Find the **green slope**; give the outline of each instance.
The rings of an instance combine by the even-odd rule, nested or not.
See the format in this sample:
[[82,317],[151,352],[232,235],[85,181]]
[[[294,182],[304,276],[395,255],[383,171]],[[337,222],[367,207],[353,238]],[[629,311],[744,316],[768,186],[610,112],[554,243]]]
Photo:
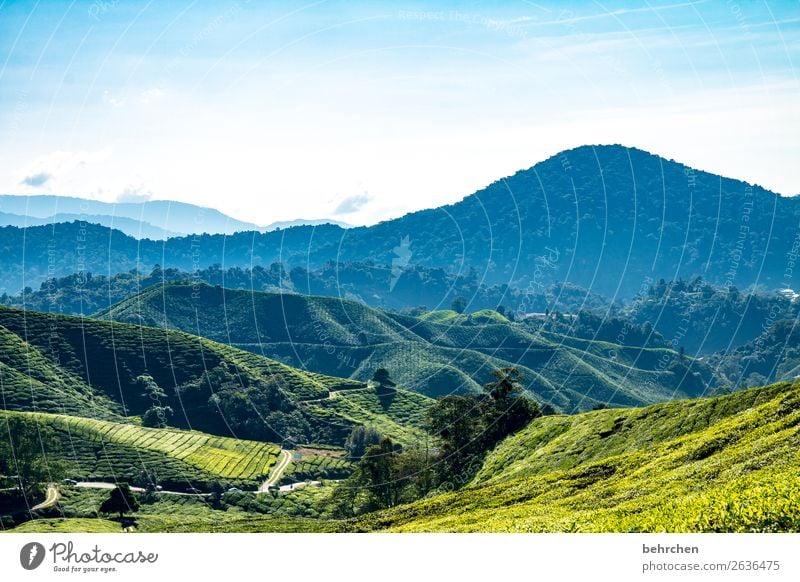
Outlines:
[[800,531],[800,384],[780,384],[713,399],[678,401],[638,409],[604,410],[569,417],[559,416],[539,418],[524,430],[504,441],[489,454],[482,469],[466,488],[363,518],[355,529],[388,529],[404,531],[679,531]]
[[[174,409],[169,425],[226,436],[276,442],[290,436],[299,442],[341,444],[357,421],[352,414],[342,414],[334,409],[321,411],[320,407],[305,402],[328,398],[332,392],[341,392],[346,402],[348,390],[364,388],[364,383],[298,370],[282,363],[203,338],[175,331],[92,319],[0,308],[0,339],[3,358],[0,362],[0,386],[5,410],[58,413],[118,421],[143,415],[154,403],[136,379],[148,374],[164,392],[158,404]],[[406,425],[404,416],[393,409],[372,409],[359,416],[360,421],[381,426],[386,433],[403,442],[415,431]],[[430,403],[429,399],[418,398],[413,402],[420,407],[419,414]]]
[[334,298],[231,290],[205,285],[175,284],[150,288],[98,314],[100,318],[178,329],[274,358],[293,366],[325,374],[364,381],[369,379],[377,367],[386,367],[400,385],[430,396],[478,390],[497,367],[517,366],[525,374],[529,390],[540,400],[566,412],[592,409],[599,404],[622,406],[641,405],[704,394],[714,374],[702,362],[679,358],[677,353],[662,349],[644,349],[576,339],[554,334],[533,334],[493,312],[477,313],[471,321],[452,312],[435,312],[422,319],[386,313],[355,302]]
[[201,486],[216,478],[230,483],[254,487],[264,479],[277,460],[281,448],[273,444],[221,437],[193,431],[148,428],[134,425],[56,414],[0,411],[0,419],[15,416],[31,423],[51,427],[61,442],[59,457],[68,463],[67,476],[78,480],[109,482],[140,480],[143,472],[150,474],[161,484],[171,489],[178,488],[182,491],[187,485]]

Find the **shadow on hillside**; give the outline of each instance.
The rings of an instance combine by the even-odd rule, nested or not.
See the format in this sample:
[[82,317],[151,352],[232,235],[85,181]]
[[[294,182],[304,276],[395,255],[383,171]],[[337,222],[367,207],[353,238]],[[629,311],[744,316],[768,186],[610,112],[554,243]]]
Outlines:
[[386,388],[376,392],[381,406],[384,410],[388,410],[391,406],[397,394],[396,390],[390,388]]

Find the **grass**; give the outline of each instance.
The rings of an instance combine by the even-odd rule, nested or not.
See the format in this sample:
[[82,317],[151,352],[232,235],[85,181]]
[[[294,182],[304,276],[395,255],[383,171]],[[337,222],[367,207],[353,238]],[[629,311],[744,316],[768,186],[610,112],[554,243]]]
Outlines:
[[465,324],[509,323],[509,321],[505,316],[494,310],[488,309],[483,309],[467,314],[461,314],[452,310],[436,310],[427,312],[420,316],[420,320],[438,324],[460,325]]
[[344,479],[352,473],[354,466],[352,462],[344,458],[344,451],[339,451],[334,454],[322,454],[308,449],[301,448],[290,451],[292,458],[284,473],[281,483],[290,483],[308,480],[329,479]]
[[360,519],[353,529],[404,531],[578,532],[755,532],[800,531],[800,385],[781,384],[738,393],[720,398],[675,402],[638,409],[606,410],[569,417],[558,416],[542,418],[503,442],[489,454],[481,471],[467,487]]
[[120,523],[108,519],[92,518],[47,518],[28,521],[8,531],[14,533],[118,533],[122,530]]

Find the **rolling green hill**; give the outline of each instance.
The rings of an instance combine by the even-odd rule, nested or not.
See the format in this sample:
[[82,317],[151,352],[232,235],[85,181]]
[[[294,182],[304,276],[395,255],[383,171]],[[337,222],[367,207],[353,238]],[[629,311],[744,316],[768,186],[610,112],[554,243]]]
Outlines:
[[0,417],[16,416],[29,422],[51,427],[61,442],[60,457],[68,463],[67,477],[82,481],[131,482],[153,480],[169,489],[182,489],[188,485],[201,486],[216,478],[232,484],[254,487],[262,482],[277,460],[280,449],[277,445],[215,436],[193,431],[149,428],[127,424],[55,414],[0,411]]
[[718,398],[671,402],[638,409],[604,410],[573,416],[556,416],[540,418],[490,451],[480,472],[467,487],[363,518],[355,529],[409,531],[533,531],[538,532],[609,531],[800,531],[800,384],[783,384],[744,391]]
[[356,302],[327,297],[231,290],[203,284],[176,284],[153,287],[98,314],[101,318],[181,330],[280,360],[286,364],[314,372],[367,381],[378,367],[387,368],[399,385],[430,396],[478,390],[496,368],[517,366],[527,379],[527,386],[537,399],[565,412],[588,410],[600,405],[631,406],[702,395],[714,379],[710,369],[699,361],[679,358],[677,353],[664,349],[646,349],[578,339],[547,332],[535,333],[506,320],[502,315],[486,310],[470,317],[444,311],[429,313],[423,319],[380,311]]
[[[416,419],[431,401],[421,395],[398,395],[405,406],[365,406],[362,393],[356,390],[350,399],[349,390],[365,388],[363,383],[298,370],[276,361],[203,338],[175,331],[91,319],[0,308],[0,336],[3,357],[0,363],[0,387],[6,410],[53,413],[120,421],[144,415],[155,404],[169,407],[175,412],[168,420],[169,426],[240,438],[276,442],[292,436],[296,442],[315,442],[341,445],[355,423],[365,422],[381,427],[384,432],[402,442],[416,437],[417,429],[407,423],[410,407],[417,406]],[[323,407],[317,402],[334,394],[350,407],[343,413],[336,407]],[[159,393],[155,400],[144,388],[151,381]]]

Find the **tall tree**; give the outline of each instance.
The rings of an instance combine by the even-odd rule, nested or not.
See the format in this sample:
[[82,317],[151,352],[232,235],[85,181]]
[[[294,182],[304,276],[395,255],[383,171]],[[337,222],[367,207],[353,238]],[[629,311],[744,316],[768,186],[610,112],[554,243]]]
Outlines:
[[538,403],[525,394],[523,386],[524,378],[517,368],[510,367],[493,371],[494,381],[483,386],[486,396],[481,403],[481,409],[483,424],[483,432],[482,437],[484,448],[488,450],[505,437],[519,430],[528,424],[533,419],[543,414],[542,409]]
[[61,450],[60,442],[51,428],[16,416],[0,418],[0,474],[16,475],[18,485],[26,496],[34,492],[39,486],[48,481],[57,481],[62,477],[65,470],[64,463],[56,459],[56,454]]
[[451,309],[462,315],[466,309],[467,305],[467,300],[463,296],[459,296],[454,298],[451,304]]
[[360,459],[369,446],[379,444],[382,438],[381,433],[374,427],[370,426],[358,425],[352,430],[345,443],[345,449],[347,450],[349,458],[356,460]]
[[363,478],[363,483],[368,489],[368,493],[373,497],[378,508],[388,508],[396,504],[396,489],[397,485],[393,477],[393,469],[395,450],[392,442],[388,437],[381,440],[380,444],[370,446],[364,454],[358,468]]
[[440,481],[447,479],[451,475],[462,473],[475,453],[481,426],[478,404],[474,397],[451,395],[439,399],[428,411],[426,420],[428,431],[439,441],[439,458],[437,459],[436,470]]

